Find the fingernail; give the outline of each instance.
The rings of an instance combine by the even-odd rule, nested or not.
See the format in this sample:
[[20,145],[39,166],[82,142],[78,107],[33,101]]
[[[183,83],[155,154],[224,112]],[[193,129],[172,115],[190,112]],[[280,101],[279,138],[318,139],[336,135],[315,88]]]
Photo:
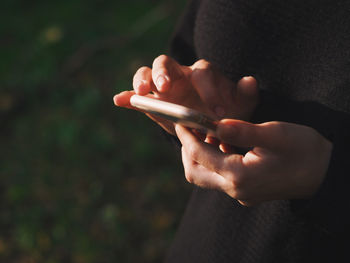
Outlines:
[[166,83],[170,80],[169,79],[166,75],[159,75],[157,78],[157,82],[156,80],[158,90],[161,91],[163,91],[165,88]]
[[219,117],[224,117],[226,113],[224,108],[220,106],[216,106],[214,112],[215,110],[216,115]]

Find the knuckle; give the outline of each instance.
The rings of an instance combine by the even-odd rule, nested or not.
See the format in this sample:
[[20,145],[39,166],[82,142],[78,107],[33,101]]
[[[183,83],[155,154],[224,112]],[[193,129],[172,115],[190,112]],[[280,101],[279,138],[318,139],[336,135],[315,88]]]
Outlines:
[[194,69],[191,75],[191,81],[195,83],[200,82],[207,81],[205,82],[213,83],[214,79],[214,75],[213,71],[212,71],[208,69],[196,68],[198,69]]
[[190,161],[186,150],[183,145],[181,149],[182,153],[183,165],[184,169],[184,173],[186,180],[190,183],[194,183],[193,170],[193,168],[191,164],[191,159]]
[[244,200],[249,198],[247,189],[249,189],[248,183],[245,176],[242,174],[235,174],[231,176],[231,179],[229,183],[229,186],[231,194],[230,195],[234,198],[240,200]]
[[274,125],[273,128],[272,133],[274,138],[273,139],[277,145],[287,145],[292,142],[293,142],[296,135],[294,132],[294,129],[290,129],[290,125],[288,123],[275,121],[271,123]]
[[198,147],[195,145],[197,144],[193,144],[189,146],[187,150],[187,153],[190,159],[196,161],[198,158]]
[[233,178],[232,183],[233,185],[236,190],[241,191],[243,189],[244,185],[244,182],[245,184],[243,177],[241,176],[237,176],[237,175]]
[[285,145],[286,142],[290,140],[290,138],[288,135],[288,130],[285,125],[285,123],[277,121],[270,121],[268,122],[256,125],[260,128],[254,130],[254,136],[260,138],[266,138],[265,143],[266,143],[273,147],[280,147],[281,145]]
[[243,183],[241,179],[236,179],[231,182],[233,191],[235,194],[235,198],[238,199],[244,199],[245,195],[245,189],[243,185]]
[[289,134],[289,130],[287,126],[286,126],[284,122],[283,122],[274,121],[270,123],[272,124],[274,128],[276,133],[281,135],[286,136]]
[[195,82],[206,80],[205,81],[213,82],[215,77],[214,72],[210,63],[204,63],[199,65],[197,66],[199,67],[194,67],[194,68],[191,75],[191,80]]

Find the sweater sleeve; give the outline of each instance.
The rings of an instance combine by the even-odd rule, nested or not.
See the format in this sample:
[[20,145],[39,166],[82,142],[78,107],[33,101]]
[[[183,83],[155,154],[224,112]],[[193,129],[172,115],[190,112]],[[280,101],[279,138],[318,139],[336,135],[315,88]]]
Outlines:
[[260,105],[258,106],[254,115],[254,122],[263,122],[273,120],[285,121],[305,125],[313,128],[333,143],[332,153],[326,176],[317,193],[310,200],[291,200],[291,206],[296,215],[304,218],[309,225],[318,229],[328,235],[338,237],[350,230],[350,199],[348,195],[348,189],[350,185],[350,172],[347,165],[349,156],[348,152],[350,148],[350,115],[345,113],[332,110],[320,104],[311,102],[298,102],[292,101],[278,97],[266,91],[262,91],[262,97]]
[[313,198],[299,211],[301,215],[314,222],[315,226],[333,236],[341,236],[350,231],[350,200],[349,196],[350,174],[348,167],[348,160],[349,156],[348,152],[350,148],[350,118],[341,114],[341,117],[338,119],[332,135],[333,148],[331,158],[325,179],[319,190]]

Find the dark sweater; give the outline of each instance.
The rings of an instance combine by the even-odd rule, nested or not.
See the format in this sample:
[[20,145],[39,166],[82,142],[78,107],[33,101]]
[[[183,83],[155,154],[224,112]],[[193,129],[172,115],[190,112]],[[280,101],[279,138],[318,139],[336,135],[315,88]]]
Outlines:
[[193,0],[189,5],[181,20],[172,42],[171,53],[181,64],[190,64],[201,58],[207,59],[234,81],[246,75],[252,75],[258,78],[262,99],[253,117],[254,122],[277,120],[303,124],[314,128],[331,141],[334,145],[330,164],[326,178],[319,190],[311,200],[280,200],[268,202],[252,207],[244,207],[235,200],[220,192],[195,187],[176,237],[167,255],[166,262],[204,262],[280,262],[350,262],[350,255],[347,250],[350,222],[350,199],[347,191],[350,186],[348,162],[350,142],[350,1],[302,0]]

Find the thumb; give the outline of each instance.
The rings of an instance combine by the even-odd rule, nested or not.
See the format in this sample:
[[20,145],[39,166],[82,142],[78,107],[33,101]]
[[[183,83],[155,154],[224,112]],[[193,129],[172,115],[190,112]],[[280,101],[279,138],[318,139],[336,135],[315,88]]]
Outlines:
[[219,122],[217,128],[217,135],[219,139],[226,143],[236,146],[241,147],[255,147],[270,148],[278,146],[281,142],[280,123],[278,122],[270,122],[259,124],[255,124],[239,120],[231,119],[224,119]]

